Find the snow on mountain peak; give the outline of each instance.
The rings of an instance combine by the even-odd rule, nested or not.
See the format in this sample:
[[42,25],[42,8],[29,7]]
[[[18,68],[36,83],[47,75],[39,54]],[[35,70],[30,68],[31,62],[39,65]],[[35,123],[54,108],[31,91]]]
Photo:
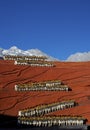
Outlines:
[[22,50],[15,46],[12,46],[12,47],[8,49],[4,49],[0,48],[0,56],[3,57],[3,55],[17,55],[24,56],[22,55],[27,56],[33,56],[31,55],[38,56],[46,56],[47,58],[47,60],[56,61],[57,59],[50,56],[43,52],[38,49],[34,49],[26,50],[27,51]]
[[77,52],[77,53],[70,55],[67,59],[67,61],[72,61],[70,62],[76,61],[74,62],[78,61],[76,62],[85,61],[90,61],[90,52],[86,52],[80,53],[82,52]]
[[[0,48],[0,57],[3,57],[3,55],[13,55],[28,56],[34,56],[32,55],[37,56],[46,56],[47,58],[47,60],[54,61],[61,61],[55,58],[50,56],[38,49],[30,49],[25,51],[18,48],[19,47],[13,46],[12,47],[8,49],[4,49]],[[79,52],[71,55],[64,61],[74,62],[73,61],[75,62],[84,61],[90,61],[90,51],[88,52],[82,52],[84,53]]]

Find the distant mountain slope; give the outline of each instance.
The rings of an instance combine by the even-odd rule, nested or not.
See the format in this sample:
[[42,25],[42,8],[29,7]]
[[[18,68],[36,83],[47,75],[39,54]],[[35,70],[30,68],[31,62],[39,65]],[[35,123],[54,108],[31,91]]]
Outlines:
[[32,55],[39,56],[46,56],[48,60],[54,61],[59,60],[55,58],[50,56],[43,52],[38,49],[33,49],[27,50],[25,51],[20,49],[15,46],[11,47],[12,48],[5,50],[7,49],[4,49],[0,48],[0,57],[2,57],[4,55],[18,55],[23,56],[21,55],[32,56]]
[[68,57],[67,60],[68,61],[78,61],[76,62],[83,61],[90,61],[90,52],[82,52],[84,53],[79,52],[74,54],[73,54]]
[[[60,59],[55,58],[51,56],[50,56],[38,49],[30,49],[25,51],[18,48],[19,47],[14,46],[8,49],[4,49],[0,48],[0,57],[2,57],[4,55],[24,55],[33,56],[31,55],[40,56],[46,56],[48,60],[55,61],[60,61]],[[67,61],[72,62],[77,62],[86,61],[90,61],[90,52],[81,52],[83,53],[79,52],[74,53],[76,54],[72,54],[69,56],[68,57],[66,60],[63,61],[69,62]]]

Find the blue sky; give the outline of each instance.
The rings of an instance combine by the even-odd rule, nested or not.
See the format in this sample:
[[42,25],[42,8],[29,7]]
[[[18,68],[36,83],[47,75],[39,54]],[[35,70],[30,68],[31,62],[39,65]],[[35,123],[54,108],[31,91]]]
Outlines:
[[63,60],[67,58],[70,55],[77,52],[86,52],[90,51],[90,0],[0,0],[0,47],[6,49],[10,48],[12,46],[16,46],[21,49],[25,50],[35,48],[37,48],[46,53],[52,56],[60,59]]

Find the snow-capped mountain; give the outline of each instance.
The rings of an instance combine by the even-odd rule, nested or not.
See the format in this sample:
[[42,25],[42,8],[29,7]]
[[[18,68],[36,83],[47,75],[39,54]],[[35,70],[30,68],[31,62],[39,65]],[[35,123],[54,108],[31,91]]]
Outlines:
[[48,60],[54,61],[59,60],[55,58],[50,56],[43,52],[38,49],[33,49],[27,50],[25,51],[20,49],[15,46],[12,47],[8,49],[4,49],[0,48],[0,57],[3,57],[3,55],[17,55],[24,56],[22,55],[29,56],[34,56],[32,55],[37,56],[46,56],[47,57],[47,61]]
[[[56,61],[60,61],[60,60],[48,55],[47,54],[43,52],[38,49],[34,49],[26,50],[27,51],[22,50],[15,46],[12,47],[8,49],[4,49],[0,48],[0,57],[3,57],[3,55],[17,55],[24,56],[22,55],[31,56],[33,55],[38,56],[46,56],[47,58],[47,60]],[[73,62],[86,61],[90,61],[90,52],[82,52],[84,53],[79,52],[74,54],[73,54],[68,57],[65,61]]]
[[90,52],[82,52],[84,53],[79,52],[74,54],[73,54],[68,57],[66,61],[76,62],[85,61],[90,61]]

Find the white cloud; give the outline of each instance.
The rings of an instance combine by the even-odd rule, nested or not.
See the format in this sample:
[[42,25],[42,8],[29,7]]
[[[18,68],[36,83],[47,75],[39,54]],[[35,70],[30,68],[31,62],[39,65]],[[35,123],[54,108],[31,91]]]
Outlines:
[[79,52],[74,54],[73,54],[68,57],[66,61],[72,61],[73,63],[73,61],[77,62],[82,61],[90,61],[90,52],[85,52],[81,53]]

